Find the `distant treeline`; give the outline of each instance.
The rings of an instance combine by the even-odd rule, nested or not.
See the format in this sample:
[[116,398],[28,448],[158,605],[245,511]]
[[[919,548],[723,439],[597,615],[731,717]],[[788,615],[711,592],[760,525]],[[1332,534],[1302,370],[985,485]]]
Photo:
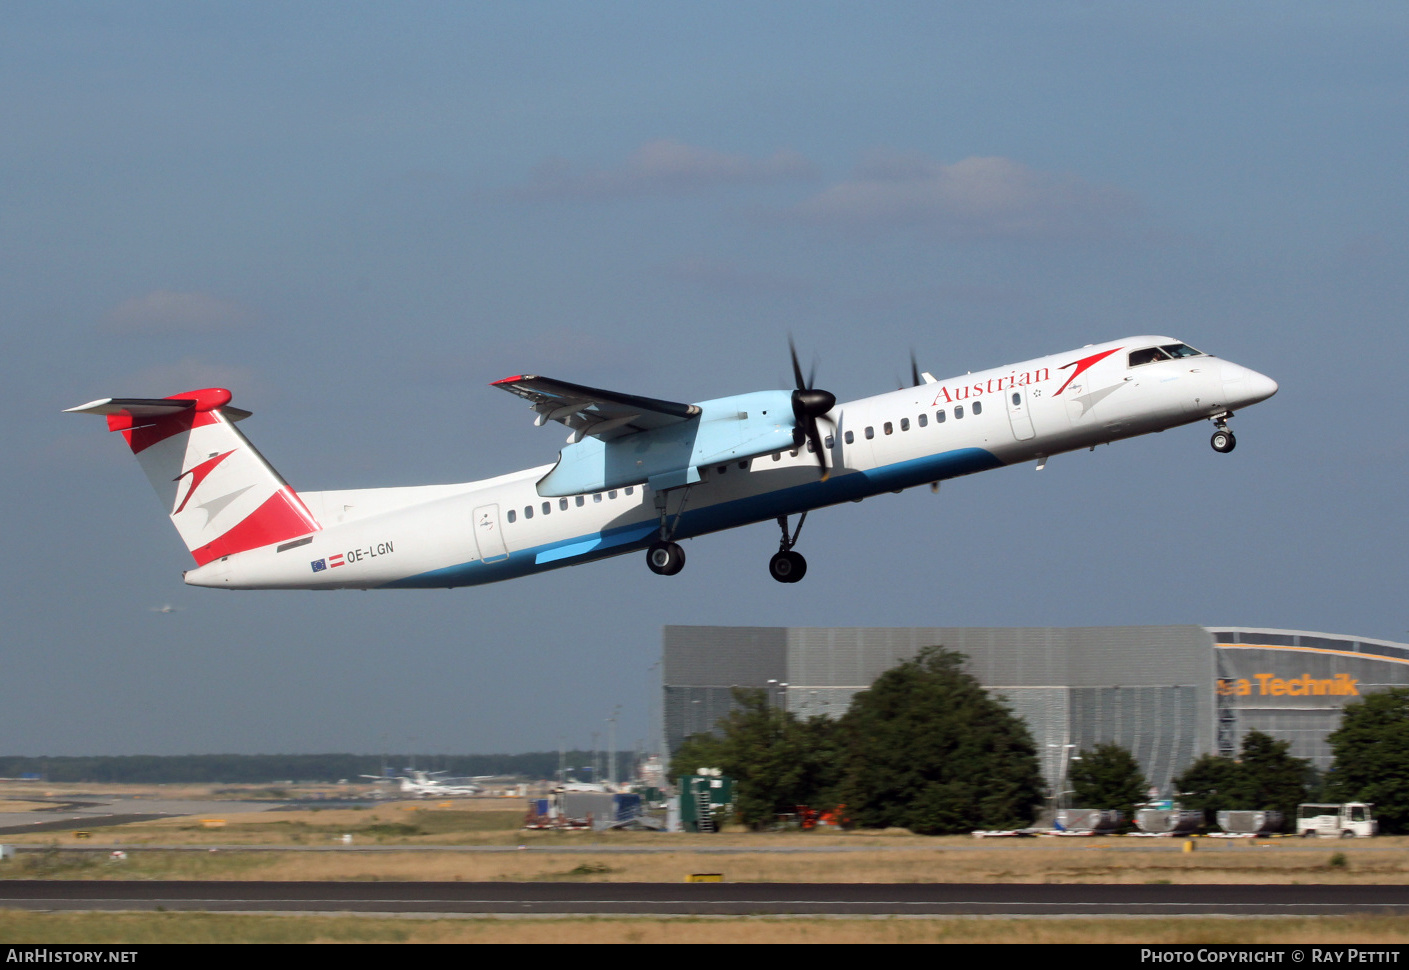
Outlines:
[[[359,755],[349,754],[259,755],[108,756],[0,757],[0,777],[13,778],[36,776],[52,782],[123,783],[246,783],[368,781],[362,775],[400,774],[409,767],[461,776],[520,776],[535,780],[555,778],[562,762],[577,780],[591,780],[592,752],[568,751],[563,762],[558,751],[506,755]],[[621,751],[617,757],[617,772],[622,776],[629,774],[635,754]],[[608,753],[598,754],[604,775],[608,768]]]

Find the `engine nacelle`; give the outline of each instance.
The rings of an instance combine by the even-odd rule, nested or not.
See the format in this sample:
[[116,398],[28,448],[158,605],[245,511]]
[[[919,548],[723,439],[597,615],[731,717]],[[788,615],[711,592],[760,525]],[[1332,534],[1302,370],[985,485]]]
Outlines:
[[546,497],[572,495],[644,483],[658,491],[700,481],[700,467],[753,457],[795,447],[795,420],[790,391],[761,391],[698,403],[701,414],[684,422],[603,441],[591,436],[562,449],[557,465],[537,483],[538,493]]

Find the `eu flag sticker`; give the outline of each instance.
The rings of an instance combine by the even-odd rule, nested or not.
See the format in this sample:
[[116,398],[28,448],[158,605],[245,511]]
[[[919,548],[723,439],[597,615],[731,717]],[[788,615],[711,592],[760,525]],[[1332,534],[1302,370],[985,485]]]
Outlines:
[[312,571],[315,573],[326,569],[326,562],[324,558],[311,563]]

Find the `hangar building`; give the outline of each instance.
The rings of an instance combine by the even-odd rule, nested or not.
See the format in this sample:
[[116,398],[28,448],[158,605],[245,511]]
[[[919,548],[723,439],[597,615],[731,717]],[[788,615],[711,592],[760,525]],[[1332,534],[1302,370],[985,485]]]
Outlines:
[[1009,704],[1031,729],[1048,783],[1056,786],[1070,752],[1112,741],[1133,751],[1154,786],[1171,795],[1170,781],[1204,753],[1235,755],[1244,734],[1257,729],[1292,743],[1291,753],[1326,771],[1333,761],[1326,736],[1338,726],[1342,707],[1369,692],[1409,684],[1409,645],[1379,640],[1296,631],[1191,625],[1076,628],[803,628],[668,626],[664,632],[664,728],[670,752],[691,734],[708,731],[731,707],[734,686],[766,688],[780,705],[800,716],[841,716],[853,696],[889,668],[936,644],[967,655],[965,669]]

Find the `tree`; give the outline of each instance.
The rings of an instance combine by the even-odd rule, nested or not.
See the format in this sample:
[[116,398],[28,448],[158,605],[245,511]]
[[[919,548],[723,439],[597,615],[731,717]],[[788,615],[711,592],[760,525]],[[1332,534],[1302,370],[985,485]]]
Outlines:
[[1289,824],[1294,820],[1297,807],[1306,797],[1308,784],[1315,777],[1310,762],[1290,755],[1290,742],[1278,740],[1263,732],[1254,730],[1247,733],[1242,740],[1238,760],[1205,754],[1173,781],[1180,801],[1184,808],[1204,811],[1206,822],[1213,822],[1219,810],[1278,810]]
[[669,767],[669,777],[672,781],[683,776],[694,776],[700,768],[719,768],[728,757],[727,748],[723,739],[718,735],[711,733],[698,733],[686,738],[672,756]]
[[1081,807],[1119,810],[1127,821],[1133,820],[1136,804],[1146,801],[1147,782],[1139,763],[1128,749],[1114,743],[1097,745],[1094,749],[1081,751],[1078,758],[1072,760],[1069,774],[1075,805]]
[[1238,763],[1232,758],[1211,755],[1204,755],[1198,759],[1184,772],[1172,780],[1179,804],[1186,809],[1204,812],[1205,823],[1213,824],[1218,811],[1239,807],[1233,803],[1238,784]]
[[857,695],[839,725],[846,766],[840,794],[852,819],[867,827],[901,826],[922,834],[962,832],[980,828],[1016,828],[1030,823],[1043,786],[1033,743],[1024,723],[961,668],[965,656],[931,646],[909,661],[882,674],[868,690]]
[[1270,808],[1281,812],[1288,824],[1294,824],[1298,805],[1306,800],[1308,787],[1314,776],[1310,761],[1290,756],[1291,741],[1277,740],[1261,731],[1251,731],[1242,740],[1239,761],[1242,769],[1241,788],[1236,792],[1243,803],[1237,807],[1260,809]]
[[1332,797],[1339,800],[1372,802],[1383,832],[1396,833],[1409,832],[1409,688],[1393,688],[1366,697],[1345,707],[1340,728],[1328,737],[1334,754],[1334,763],[1328,782]]
[[693,774],[698,767],[717,767],[735,781],[735,812],[741,822],[759,829],[774,821],[778,814],[793,813],[799,805],[830,805],[838,774],[834,739],[835,723],[821,716],[804,721],[774,705],[765,690],[734,688],[734,708],[719,721],[713,734],[691,736],[672,758],[672,775]]

